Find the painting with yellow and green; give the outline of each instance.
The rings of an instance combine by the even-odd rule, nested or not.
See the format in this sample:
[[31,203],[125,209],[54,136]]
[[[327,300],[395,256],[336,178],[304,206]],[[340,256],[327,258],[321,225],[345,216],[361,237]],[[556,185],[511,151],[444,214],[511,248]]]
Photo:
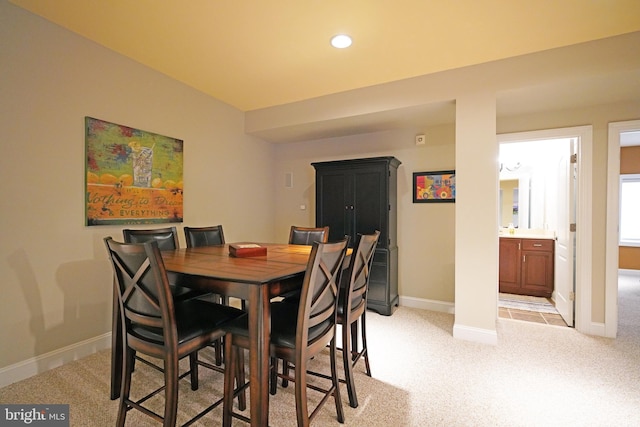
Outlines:
[[85,117],[86,166],[86,225],[170,223],[183,221],[183,140],[169,137],[89,117]]

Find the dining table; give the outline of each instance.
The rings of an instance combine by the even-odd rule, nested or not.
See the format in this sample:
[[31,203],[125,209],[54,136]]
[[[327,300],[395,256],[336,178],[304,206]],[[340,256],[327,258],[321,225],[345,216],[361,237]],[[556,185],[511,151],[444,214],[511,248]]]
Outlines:
[[[237,257],[230,255],[229,248],[230,244],[162,251],[162,256],[166,271],[177,276],[178,285],[226,296],[238,298],[247,302],[246,307],[248,314],[250,347],[249,351],[250,415],[252,426],[267,426],[269,411],[269,354],[270,332],[270,302],[272,298],[301,287],[302,282],[311,251],[312,246],[271,243],[255,243],[267,249],[266,255],[246,257]],[[114,316],[112,343],[111,399],[117,399],[120,394],[122,358],[122,332],[119,320]],[[246,242],[239,242],[232,245],[250,244]]]

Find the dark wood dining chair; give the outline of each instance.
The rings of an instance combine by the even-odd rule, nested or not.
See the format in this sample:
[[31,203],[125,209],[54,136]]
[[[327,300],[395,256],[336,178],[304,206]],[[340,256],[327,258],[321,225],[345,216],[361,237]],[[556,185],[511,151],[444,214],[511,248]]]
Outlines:
[[[291,226],[288,243],[298,245],[310,245],[314,242],[327,243],[329,236],[329,227],[309,227]],[[289,303],[298,303],[300,296],[300,289],[296,289],[279,296],[279,300]],[[283,387],[287,387],[288,383],[286,378],[288,375],[288,364],[283,361],[283,375],[284,377],[282,381]],[[271,393],[275,395],[275,380],[271,387]],[[274,363],[278,363],[276,360]]]
[[290,244],[303,245],[311,245],[315,242],[325,243],[328,242],[329,234],[329,226],[315,228],[294,226],[291,225],[288,243]]
[[172,226],[171,227],[148,229],[123,229],[123,238],[126,243],[143,243],[152,240],[156,241],[160,250],[174,250],[179,248],[179,242],[176,227]]
[[[167,426],[175,426],[178,406],[178,381],[189,375],[193,391],[198,388],[198,366],[202,365],[221,372],[222,368],[198,361],[198,351],[225,335],[224,324],[244,314],[242,310],[197,299],[178,302],[174,300],[158,243],[156,239],[142,244],[120,243],[107,236],[105,243],[113,269],[122,331],[123,362],[121,391],[117,425],[123,426],[129,409],[137,409]],[[163,361],[164,383],[162,387],[135,401],[130,398],[134,353],[143,354]],[[160,415],[143,404],[149,398],[163,390],[165,395],[164,413]],[[189,356],[191,369],[183,374],[179,373],[179,359]],[[220,399],[196,415],[191,421],[199,419],[221,403]],[[232,381],[237,376],[239,384],[244,382],[243,366],[232,374]],[[239,406],[245,407],[244,395]]]
[[[222,225],[214,225],[216,226],[191,227],[185,226],[183,229],[185,236],[186,243],[188,248],[199,247],[223,245],[225,244],[224,234]],[[213,346],[215,350],[215,360],[217,365],[220,366],[223,361],[223,345],[222,340],[217,340]],[[226,305],[230,304],[228,298],[215,294],[209,294],[207,298],[211,298],[214,302],[218,302]],[[245,308],[243,303],[243,309]]]
[[[123,237],[125,243],[143,243],[151,241],[157,242],[158,246],[161,251],[167,250],[175,250],[179,248],[179,241],[176,226],[147,229],[123,229]],[[175,301],[183,301],[195,298],[208,297],[211,293],[189,288],[181,285],[182,277],[173,273],[168,273],[171,290]],[[220,342],[213,343],[216,364],[220,366],[223,359]],[[133,351],[134,361],[139,360],[145,363],[144,359],[140,358]]]
[[[329,227],[321,227],[315,228],[307,227],[291,226],[288,243],[298,245],[305,245],[309,246],[316,242],[324,243],[328,242],[329,234]],[[287,300],[290,302],[297,302],[300,295],[300,289],[296,289],[280,295],[280,299]]]
[[[176,226],[148,229],[123,229],[123,237],[125,243],[144,243],[152,240],[157,242],[160,250],[175,250],[179,248],[179,241]],[[183,280],[178,276],[173,274],[169,274],[169,278],[172,288],[174,298],[178,300],[184,300],[209,295],[208,292],[201,291],[180,286],[180,280]]]
[[[335,243],[313,243],[311,253],[304,276],[300,301],[298,305],[280,302],[271,304],[271,337],[269,350],[271,358],[282,359],[295,365],[294,376],[287,379],[295,382],[295,397],[297,425],[306,427],[330,397],[334,398],[338,422],[344,423],[344,415],[340,394],[336,356],[336,314],[340,280],[343,270],[342,266],[347,248],[348,239]],[[233,410],[234,381],[233,374],[240,355],[249,345],[248,319],[246,315],[226,324],[225,348],[228,364],[225,373],[225,394],[223,406],[223,426],[230,426],[232,417],[251,421]],[[331,385],[324,389],[318,384],[308,385],[312,389],[322,393],[323,397],[309,415],[307,396],[307,368],[309,360],[319,355],[329,345],[331,372]],[[238,390],[242,390],[245,386],[240,383]]]
[[212,246],[225,244],[224,234],[222,225],[215,225],[217,226],[193,227],[184,226],[184,231],[186,242],[188,248],[193,247]]
[[[366,374],[371,376],[366,335],[366,315],[367,295],[375,251],[380,235],[379,230],[369,235],[358,235],[353,249],[347,273],[342,276],[337,312],[337,323],[341,326],[342,340],[341,350],[350,406],[356,408],[358,404],[353,369],[360,359],[364,359]],[[358,329],[362,340],[362,348],[358,348]]]

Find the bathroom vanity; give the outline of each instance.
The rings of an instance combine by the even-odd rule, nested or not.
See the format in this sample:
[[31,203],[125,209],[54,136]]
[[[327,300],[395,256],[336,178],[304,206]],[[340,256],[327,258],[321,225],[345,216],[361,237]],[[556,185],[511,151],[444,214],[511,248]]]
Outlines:
[[528,233],[515,231],[512,235],[506,230],[500,233],[499,254],[499,292],[506,293],[546,297],[551,297],[554,287],[554,271],[555,237],[547,233]]

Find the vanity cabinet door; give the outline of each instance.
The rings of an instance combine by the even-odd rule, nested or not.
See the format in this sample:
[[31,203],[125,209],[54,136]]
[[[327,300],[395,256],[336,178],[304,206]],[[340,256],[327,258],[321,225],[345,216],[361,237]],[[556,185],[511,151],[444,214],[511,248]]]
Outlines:
[[499,291],[505,293],[521,293],[520,285],[521,279],[521,239],[513,238],[500,238],[499,249]]
[[554,286],[554,242],[550,240],[523,239],[522,246],[522,290],[528,295],[547,297],[551,297]]

